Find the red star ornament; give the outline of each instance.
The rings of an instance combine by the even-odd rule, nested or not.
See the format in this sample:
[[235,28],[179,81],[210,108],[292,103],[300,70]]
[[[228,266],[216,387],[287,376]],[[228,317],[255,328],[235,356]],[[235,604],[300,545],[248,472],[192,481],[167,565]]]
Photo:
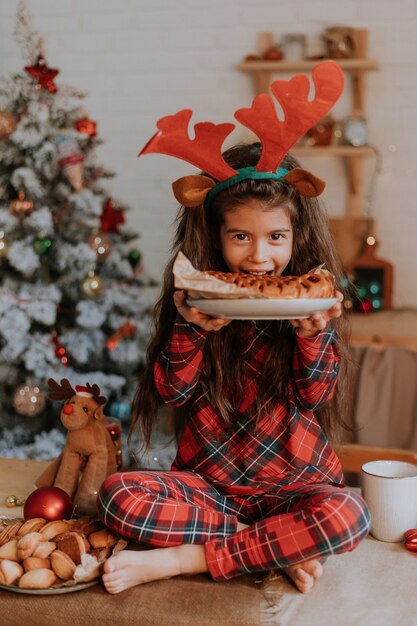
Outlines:
[[77,131],[93,138],[96,134],[96,129],[97,123],[93,120],[92,120],[87,117],[82,118],[76,121],[75,126]]
[[51,93],[55,93],[57,90],[57,88],[53,81],[60,71],[56,69],[49,68],[46,63],[42,56],[38,56],[37,63],[33,66],[25,66],[25,71],[29,73],[32,77],[38,80],[38,87],[40,88],[47,89]]
[[119,233],[119,225],[124,223],[125,219],[123,210],[115,208],[115,205],[111,198],[107,198],[104,204],[103,208],[103,212],[101,216],[101,230],[105,233],[112,232]]

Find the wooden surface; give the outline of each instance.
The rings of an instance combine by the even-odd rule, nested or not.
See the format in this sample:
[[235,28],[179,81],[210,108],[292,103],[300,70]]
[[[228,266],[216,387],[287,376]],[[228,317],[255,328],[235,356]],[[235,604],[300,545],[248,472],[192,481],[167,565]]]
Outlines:
[[384,346],[389,345],[396,346],[401,346],[413,349],[417,349],[417,309],[396,309],[384,311],[376,312],[366,314],[355,313],[350,316],[352,331],[351,341],[355,345],[363,345]]
[[14,495],[21,499],[25,498],[36,488],[34,483],[38,475],[41,474],[49,462],[47,461],[40,461],[0,458],[0,516],[15,517],[23,517],[23,506],[9,508],[5,506],[5,498],[10,495]]
[[394,460],[417,464],[417,451],[392,448],[387,448],[361,445],[357,444],[342,444],[335,447],[335,450],[341,462],[344,472],[353,473],[360,473],[363,464],[369,462],[379,460]]

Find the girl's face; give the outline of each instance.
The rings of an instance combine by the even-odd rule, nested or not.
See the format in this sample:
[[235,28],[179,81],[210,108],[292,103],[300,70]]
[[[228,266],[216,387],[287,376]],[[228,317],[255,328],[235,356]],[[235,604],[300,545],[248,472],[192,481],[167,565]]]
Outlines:
[[248,273],[259,275],[267,274],[276,275],[281,275],[291,259],[293,239],[293,230],[288,209],[282,206],[263,208],[256,199],[249,199],[243,203],[233,206],[224,213],[224,219],[220,229],[220,238],[222,255],[230,271]]

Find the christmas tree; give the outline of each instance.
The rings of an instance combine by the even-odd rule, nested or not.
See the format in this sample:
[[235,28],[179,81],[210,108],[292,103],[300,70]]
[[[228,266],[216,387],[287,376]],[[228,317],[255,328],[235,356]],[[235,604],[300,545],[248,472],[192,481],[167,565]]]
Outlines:
[[96,122],[89,118],[82,105],[84,94],[59,82],[58,69],[50,68],[44,54],[42,38],[33,30],[26,6],[22,3],[18,7],[16,35],[27,60],[22,72],[0,81],[0,456],[32,456],[36,458],[52,458],[65,440],[57,428],[59,407],[54,407],[47,397],[47,379],[67,378],[72,385],[97,384],[109,401],[106,414],[127,418],[136,383],[138,371],[143,363],[149,332],[149,300],[143,287],[149,284],[143,271],[137,242],[138,234],[130,231],[125,223],[125,210],[107,194],[100,182],[114,175],[95,163],[95,150],[100,143]]

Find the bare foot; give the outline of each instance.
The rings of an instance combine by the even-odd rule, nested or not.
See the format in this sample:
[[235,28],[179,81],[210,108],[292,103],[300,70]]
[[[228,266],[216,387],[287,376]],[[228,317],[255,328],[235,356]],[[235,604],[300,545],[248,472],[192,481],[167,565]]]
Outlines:
[[152,581],[166,579],[181,574],[201,573],[207,571],[204,547],[199,545],[182,545],[175,547],[154,549],[145,551],[137,551],[125,550],[110,558],[105,562],[103,568],[104,572],[102,577],[105,588],[112,595],[134,586]]
[[105,588],[110,593],[115,594],[133,586],[154,580],[168,578],[176,573],[178,568],[175,557],[173,558],[167,549],[156,549],[147,551],[134,551],[126,550],[121,552],[115,556],[108,559],[104,564],[103,568],[104,572],[102,577]]
[[321,577],[323,573],[323,567],[321,561],[318,559],[313,559],[311,560],[295,564],[283,569],[284,573],[290,577],[300,592],[305,593],[310,592],[314,585],[315,581]]

